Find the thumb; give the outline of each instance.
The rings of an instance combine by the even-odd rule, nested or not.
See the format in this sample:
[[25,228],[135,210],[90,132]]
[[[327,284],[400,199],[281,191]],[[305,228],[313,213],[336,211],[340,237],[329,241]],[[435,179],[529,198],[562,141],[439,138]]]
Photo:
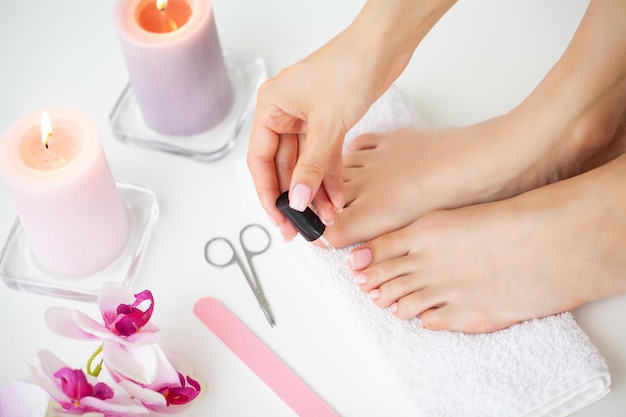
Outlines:
[[324,178],[330,161],[338,144],[343,136],[338,133],[339,129],[336,129],[332,134],[326,130],[314,129],[309,123],[309,131],[303,145],[303,149],[299,156],[292,175],[289,193],[290,207],[299,211],[304,211],[309,205],[317,193]]

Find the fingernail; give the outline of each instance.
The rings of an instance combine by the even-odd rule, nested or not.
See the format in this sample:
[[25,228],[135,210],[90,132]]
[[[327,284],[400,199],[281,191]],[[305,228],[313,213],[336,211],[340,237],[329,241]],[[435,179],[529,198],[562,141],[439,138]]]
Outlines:
[[296,184],[292,190],[289,195],[289,206],[293,209],[301,212],[305,211],[308,205],[312,193],[310,187],[303,184]]
[[372,264],[373,257],[371,249],[367,248],[361,248],[354,250],[351,254],[350,261],[352,269],[356,271],[356,270],[360,270],[368,267]]
[[395,302],[389,306],[389,311],[393,314],[395,314],[398,310],[397,302]]
[[368,293],[370,297],[374,300],[376,300],[380,298],[381,296],[381,292],[377,289],[373,289],[375,290],[372,290]]
[[362,273],[356,275],[357,282],[362,285],[366,284],[368,280],[366,275]]

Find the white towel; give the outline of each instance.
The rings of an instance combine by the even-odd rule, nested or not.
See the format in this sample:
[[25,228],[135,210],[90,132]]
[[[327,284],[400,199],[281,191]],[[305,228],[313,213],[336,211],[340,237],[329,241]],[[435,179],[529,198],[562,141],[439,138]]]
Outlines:
[[[345,321],[347,328],[354,328],[363,343],[383,359],[397,376],[398,384],[406,393],[414,407],[414,416],[499,416],[515,417],[520,416],[566,416],[603,397],[609,392],[610,378],[605,361],[569,313],[524,322],[504,330],[488,334],[472,335],[447,331],[434,332],[418,327],[415,321],[401,321],[386,310],[376,307],[368,296],[360,291],[346,261],[348,249],[333,253],[298,239],[289,246],[295,251],[295,255],[308,260],[314,273],[306,275],[314,278],[312,285],[319,287],[328,303],[328,307],[336,310],[336,319]],[[347,141],[362,133],[383,131],[398,127],[420,126],[420,120],[397,89],[392,88],[374,105],[365,116],[347,135]]]

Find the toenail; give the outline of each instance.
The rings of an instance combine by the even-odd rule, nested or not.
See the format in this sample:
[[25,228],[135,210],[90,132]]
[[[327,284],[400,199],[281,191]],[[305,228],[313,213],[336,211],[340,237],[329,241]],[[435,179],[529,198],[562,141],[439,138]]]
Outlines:
[[328,221],[326,220],[322,217],[320,217],[320,219],[325,226],[332,226],[334,223],[334,221]]
[[389,306],[389,311],[393,314],[395,314],[398,310],[397,302],[395,302]]
[[371,249],[367,248],[359,248],[354,250],[351,254],[350,260],[352,269],[356,271],[356,270],[360,270],[366,268],[371,265],[373,258]]
[[374,300],[376,300],[380,298],[381,296],[381,292],[377,289],[373,289],[375,290],[372,290],[368,293],[370,297]]
[[418,316],[416,317],[417,319],[417,326],[421,328],[425,327],[423,325],[422,319]]
[[357,282],[362,285],[366,284],[368,280],[366,275],[362,273],[356,275]]

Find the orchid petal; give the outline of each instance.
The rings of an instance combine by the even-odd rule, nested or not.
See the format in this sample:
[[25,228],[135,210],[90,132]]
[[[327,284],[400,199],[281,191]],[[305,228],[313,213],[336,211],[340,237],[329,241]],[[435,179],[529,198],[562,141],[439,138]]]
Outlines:
[[90,340],[99,339],[94,334],[79,327],[74,320],[74,313],[72,310],[62,307],[57,306],[46,309],[45,318],[47,324],[52,331],[61,336],[77,339],[92,339]]
[[110,330],[89,316],[79,310],[75,310],[73,313],[74,321],[79,328],[84,331],[94,336],[99,340],[112,338],[112,337],[120,339],[117,335],[113,334]]
[[[149,290],[145,290],[135,295],[135,299],[132,305],[126,304],[120,304],[117,308],[117,318],[114,324],[116,331],[123,336],[128,336],[140,331],[143,326],[147,324],[152,315],[154,307],[154,299],[152,294]],[[143,311],[140,306],[143,304],[148,304],[147,308]]]
[[156,337],[153,333],[145,332],[141,331],[125,338],[114,339],[121,344],[128,345],[137,345],[154,344],[156,341]]
[[[77,415],[76,412],[65,412],[61,410],[57,409],[54,409],[53,417],[74,417]],[[107,417],[104,413],[94,412],[87,412],[83,413],[81,412],[80,416],[83,417]]]
[[180,383],[179,372],[172,364],[169,359],[169,356],[157,345],[155,345],[155,349],[159,362],[158,371],[149,387],[156,390],[160,389],[163,386],[175,385]]
[[182,383],[178,386],[173,386],[167,387],[160,391],[166,397],[168,405],[182,405],[187,404],[193,401],[199,394],[200,385],[192,379],[188,378],[189,381],[193,381],[192,386],[186,386],[184,378],[181,376]]
[[97,410],[105,413],[106,416],[113,415],[122,417],[140,415],[148,415],[150,411],[143,406],[133,401],[130,397],[122,395],[116,395],[112,400],[102,400],[95,397],[85,397],[80,400],[80,405],[83,407]]
[[132,293],[128,288],[117,282],[105,282],[102,286],[99,294],[98,301],[99,307],[106,327],[108,328],[117,318],[117,309],[120,304],[130,304],[134,302],[135,298]]
[[201,387],[200,382],[194,379],[189,376],[188,375],[186,379],[188,384],[198,391],[201,391]]
[[45,417],[49,406],[50,396],[45,390],[35,384],[19,381],[14,381],[6,385],[0,392],[0,416],[23,417]]
[[137,384],[132,381],[128,380],[123,380],[118,383],[130,396],[138,400],[142,403],[149,408],[159,406],[166,406],[167,402],[164,396],[160,393],[151,389],[142,387],[141,385]]
[[78,369],[72,369],[68,367],[62,367],[52,375],[61,382],[61,388],[70,400],[77,400],[83,397],[93,395],[93,387],[88,383],[83,371]]
[[106,384],[102,382],[98,382],[93,388],[93,397],[103,400],[105,400],[113,398],[114,393],[112,388],[110,387]]
[[45,349],[41,349],[37,353],[35,362],[35,366],[31,366],[31,370],[33,381],[44,389],[58,402],[64,402],[70,400],[62,390],[56,379],[53,375],[57,370],[69,366],[57,357],[50,351]]
[[78,327],[84,331],[92,334],[99,340],[112,340],[117,343],[126,345],[135,344],[148,344],[153,343],[156,339],[154,333],[145,333],[141,332],[126,338],[120,336],[114,333],[87,315],[79,311],[74,311],[74,319]]
[[197,393],[193,399],[189,399],[187,403],[178,404],[174,404],[169,402],[169,393],[168,396],[168,406],[150,406],[146,404],[148,408],[158,413],[163,414],[183,414],[188,412],[196,406],[200,397],[202,394],[201,384],[197,382],[198,386]]
[[114,342],[110,340],[105,340],[103,347],[103,358],[108,370],[113,374],[121,375],[123,378],[132,380],[142,384],[149,384],[153,382],[159,370],[159,362],[158,355],[154,348],[155,345],[125,345]]
[[191,363],[184,355],[172,353],[166,354],[158,347],[160,357],[162,362],[168,361],[171,366],[159,366],[159,375],[155,378],[155,382],[147,387],[159,392],[166,398],[167,406],[157,406],[144,403],[150,409],[163,414],[178,414],[187,412],[197,404],[196,400],[202,393],[202,387],[200,382],[193,379],[189,376],[185,377],[182,375],[191,375],[192,371]]

